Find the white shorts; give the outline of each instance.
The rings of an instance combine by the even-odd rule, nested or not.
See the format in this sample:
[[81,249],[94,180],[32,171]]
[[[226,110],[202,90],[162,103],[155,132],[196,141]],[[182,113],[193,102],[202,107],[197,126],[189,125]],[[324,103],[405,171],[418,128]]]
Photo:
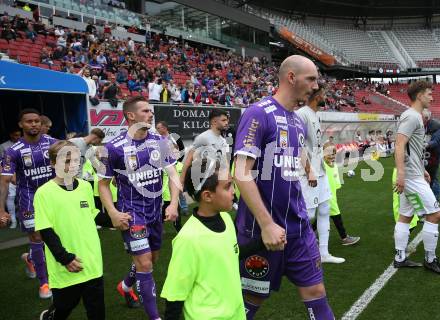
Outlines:
[[415,214],[419,215],[419,216],[432,214],[440,211],[439,204],[432,191],[429,185],[423,177],[417,177],[410,179],[405,179],[405,185],[404,192],[400,196],[400,200],[399,213],[407,217],[411,217]]
[[318,177],[317,186],[313,188],[308,185],[308,180],[304,175],[300,179],[301,187],[307,210],[309,209],[317,208],[319,204],[329,200],[332,196],[329,185],[327,175],[322,176]]

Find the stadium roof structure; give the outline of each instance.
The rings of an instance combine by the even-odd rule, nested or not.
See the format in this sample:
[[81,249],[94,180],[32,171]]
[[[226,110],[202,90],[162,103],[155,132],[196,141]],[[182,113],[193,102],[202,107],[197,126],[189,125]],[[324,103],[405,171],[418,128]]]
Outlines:
[[305,14],[317,16],[338,17],[411,17],[417,16],[424,17],[440,14],[440,0],[342,0],[297,0],[293,1],[277,0],[265,1],[267,0],[237,0],[236,5],[238,7],[247,4],[284,12],[291,14]]

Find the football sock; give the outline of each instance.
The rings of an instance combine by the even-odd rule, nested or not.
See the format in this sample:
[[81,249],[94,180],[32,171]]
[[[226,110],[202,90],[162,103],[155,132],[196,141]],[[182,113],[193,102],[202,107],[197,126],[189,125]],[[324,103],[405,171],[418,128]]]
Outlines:
[[399,222],[397,222],[395,226],[394,236],[395,240],[395,247],[396,251],[395,260],[399,262],[401,262],[405,260],[406,259],[406,255],[405,251],[408,243],[409,235],[409,230],[410,224]]
[[136,278],[137,292],[138,290],[140,300],[144,307],[145,312],[149,316],[150,320],[155,320],[160,318],[156,302],[156,293],[155,284],[154,280],[152,276],[152,272],[136,272]]
[[333,313],[328,303],[326,296],[324,296],[324,297],[312,300],[306,301],[304,301],[307,311],[309,320],[334,320],[335,318]]
[[347,234],[343,224],[342,216],[341,214],[337,214],[339,215],[331,216],[331,218],[336,228],[341,239],[345,239],[347,236]]
[[253,304],[245,300],[244,299],[244,303],[246,315],[246,320],[253,320],[255,315],[258,310],[260,306]]
[[30,245],[30,260],[33,264],[36,272],[37,278],[39,279],[40,285],[41,286],[48,283],[47,273],[44,252],[44,243],[42,242],[31,242]]
[[136,280],[136,268],[134,263],[132,263],[130,269],[129,273],[126,276],[122,282],[122,288],[125,292],[129,292],[131,287],[133,286]]
[[439,232],[438,231],[438,225],[427,221],[425,221],[424,224],[422,231],[422,237],[424,245],[425,253],[425,260],[429,263],[431,263],[436,257],[436,253],[435,253],[437,245]]
[[321,256],[325,256],[329,255],[328,244],[329,240],[330,226],[329,205],[327,201],[318,206],[317,227],[318,234],[319,240],[319,249]]

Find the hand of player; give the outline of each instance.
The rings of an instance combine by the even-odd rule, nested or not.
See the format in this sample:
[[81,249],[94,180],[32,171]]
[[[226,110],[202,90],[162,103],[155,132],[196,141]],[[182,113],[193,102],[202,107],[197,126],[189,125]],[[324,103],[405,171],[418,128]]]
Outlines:
[[401,194],[403,192],[405,185],[405,180],[404,176],[398,176],[396,180],[396,183],[394,187],[394,192],[398,192],[396,193]]
[[424,175],[424,177],[428,184],[432,183],[431,182],[431,178],[429,173],[425,170]]
[[82,262],[80,258],[79,257],[75,257],[75,259],[70,262],[70,263],[65,266],[69,272],[76,273],[80,272],[84,269],[83,268],[81,264]]
[[178,208],[176,205],[172,205],[170,204],[165,210],[165,221],[172,221],[172,222],[176,221],[176,220],[178,216]]
[[286,243],[287,243],[285,229],[284,229],[275,223],[273,222],[268,225],[262,228],[262,238],[263,242],[267,249],[267,250],[274,251],[278,251],[283,250]]
[[317,180],[313,173],[311,171],[308,176],[308,185],[313,188],[317,186]]
[[0,212],[0,228],[4,228],[5,227],[9,224],[10,218],[10,216],[6,211],[2,210]]
[[110,215],[112,222],[113,226],[118,229],[123,231],[128,229],[129,227],[129,221],[133,220],[130,214],[117,211]]

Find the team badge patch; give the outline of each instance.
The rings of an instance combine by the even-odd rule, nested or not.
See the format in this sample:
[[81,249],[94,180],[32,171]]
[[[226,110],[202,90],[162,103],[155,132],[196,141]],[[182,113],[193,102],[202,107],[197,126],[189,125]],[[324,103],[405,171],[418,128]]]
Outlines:
[[22,157],[24,163],[26,167],[31,167],[32,165],[32,159],[31,154],[23,154]]
[[262,278],[266,276],[268,274],[269,270],[269,263],[267,259],[263,257],[256,255],[255,255],[248,257],[245,261],[245,268],[248,274],[255,278]]
[[281,148],[287,148],[288,146],[288,132],[285,130],[280,130],[279,139],[279,144]]
[[158,150],[154,150],[152,151],[150,156],[153,161],[158,161],[160,158],[160,152]]
[[136,155],[129,155],[128,158],[128,165],[131,170],[136,170],[137,168],[137,159]]
[[11,158],[8,154],[5,158],[3,169],[6,171],[12,170],[11,169]]
[[130,233],[131,237],[137,239],[141,239],[146,238],[147,234],[146,226],[140,225],[135,225],[130,227]]
[[89,205],[87,201],[80,201],[80,208],[89,208]]

